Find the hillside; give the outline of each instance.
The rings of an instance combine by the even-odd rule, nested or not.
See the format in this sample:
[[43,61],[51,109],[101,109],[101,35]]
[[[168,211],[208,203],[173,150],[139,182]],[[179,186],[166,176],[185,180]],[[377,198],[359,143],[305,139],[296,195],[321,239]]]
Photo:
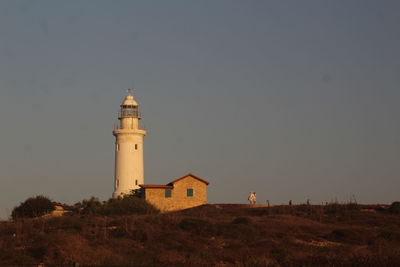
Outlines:
[[42,262],[49,264],[70,264],[77,262],[82,265],[157,266],[355,266],[400,266],[400,215],[389,214],[384,206],[350,204],[346,205],[332,204],[325,206],[304,205],[294,206],[276,206],[272,207],[222,204],[220,205],[207,205],[182,211],[156,215],[114,216],[72,215],[48,219],[28,219],[0,223],[0,265],[25,264],[36,264]]

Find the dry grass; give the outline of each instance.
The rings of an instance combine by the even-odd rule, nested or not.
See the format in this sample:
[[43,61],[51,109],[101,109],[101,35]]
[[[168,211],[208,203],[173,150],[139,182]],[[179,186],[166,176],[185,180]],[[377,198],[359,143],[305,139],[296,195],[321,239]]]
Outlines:
[[335,204],[335,206],[316,206],[306,205],[294,206],[254,207],[246,205],[207,205],[187,210],[165,214],[117,216],[74,215],[49,219],[30,219],[13,222],[1,222],[0,227],[0,264],[26,264],[44,262],[51,264],[70,264],[78,261],[81,265],[160,266],[314,266],[400,266],[400,215],[387,212],[386,207],[357,205],[357,207]]

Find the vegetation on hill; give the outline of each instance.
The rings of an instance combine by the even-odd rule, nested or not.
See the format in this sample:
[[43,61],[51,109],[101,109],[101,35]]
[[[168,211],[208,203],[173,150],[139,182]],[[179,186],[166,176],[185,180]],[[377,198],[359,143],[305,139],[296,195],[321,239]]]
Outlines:
[[[158,214],[159,210],[149,203],[133,194],[127,196],[115,199],[112,198],[107,201],[100,201],[94,197],[77,203],[71,207],[67,205],[60,205],[62,206],[75,214],[102,215],[106,216],[121,215]],[[33,218],[42,216],[48,214],[54,210],[56,203],[44,196],[39,195],[39,196],[29,198],[13,209],[11,216],[13,220],[24,218]]]
[[276,206],[270,207],[243,205],[208,205],[186,210],[161,214],[157,214],[152,211],[148,213],[126,215],[125,211],[111,212],[106,210],[122,202],[101,202],[94,199],[80,203],[81,206],[68,216],[45,219],[41,218],[0,222],[0,264],[23,264],[44,262],[50,264],[71,264],[78,261],[81,267],[87,265],[114,266],[241,266],[400,266],[400,215],[391,212],[389,206],[375,205],[344,205],[340,204]]
[[48,198],[44,196],[39,195],[39,196],[29,198],[13,209],[11,216],[15,221],[15,219],[24,218],[32,218],[41,216],[50,212],[54,210],[54,203]]
[[398,201],[394,202],[389,206],[389,212],[390,212],[394,214],[400,214],[400,202]]
[[142,214],[155,214],[159,213],[159,210],[144,200],[133,195],[129,195],[116,199],[112,198],[107,201],[101,202],[96,198],[93,197],[88,200],[83,200],[82,202],[75,204],[75,209],[80,209],[83,214],[100,215],[104,215],[108,216],[117,215]]

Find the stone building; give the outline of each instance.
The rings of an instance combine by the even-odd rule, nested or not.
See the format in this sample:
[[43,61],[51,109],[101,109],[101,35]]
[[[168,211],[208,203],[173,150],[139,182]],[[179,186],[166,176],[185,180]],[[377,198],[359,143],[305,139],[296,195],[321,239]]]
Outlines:
[[170,211],[184,209],[206,204],[207,202],[207,186],[209,182],[190,173],[180,178],[178,178],[165,185],[153,185],[147,184],[140,185],[142,193],[142,197],[150,203],[162,211]]

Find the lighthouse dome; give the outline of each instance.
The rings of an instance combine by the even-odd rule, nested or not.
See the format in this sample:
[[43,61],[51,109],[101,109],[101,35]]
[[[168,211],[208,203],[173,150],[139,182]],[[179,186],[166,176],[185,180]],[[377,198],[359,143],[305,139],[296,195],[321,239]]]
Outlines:
[[122,106],[138,106],[138,104],[134,98],[134,96],[130,94],[126,96],[121,105]]

